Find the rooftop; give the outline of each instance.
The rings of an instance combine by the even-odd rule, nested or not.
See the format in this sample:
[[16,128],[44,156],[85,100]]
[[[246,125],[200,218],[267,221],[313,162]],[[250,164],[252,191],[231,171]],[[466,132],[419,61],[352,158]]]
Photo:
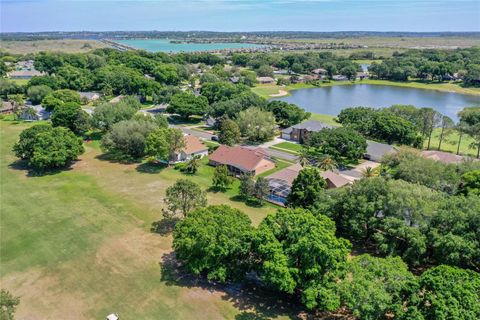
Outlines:
[[422,151],[421,154],[425,158],[434,160],[439,161],[446,164],[459,163],[461,163],[464,159],[462,156],[440,151],[426,150],[427,151]]
[[333,128],[334,127],[321,122],[313,120],[309,120],[295,125],[285,129],[281,131],[285,133],[290,133],[293,129],[306,130],[310,132],[314,132],[319,131],[323,129],[329,128]]
[[202,143],[202,141],[198,138],[192,135],[186,135],[185,137],[184,135],[185,147],[181,150],[186,154],[191,154],[199,152],[208,150],[208,147]]
[[224,145],[222,145],[214,151],[209,157],[210,160],[221,164],[226,164],[231,165],[246,171],[253,171],[262,159],[267,159],[265,152],[260,148],[255,149],[251,149],[244,147],[237,146],[231,147]]

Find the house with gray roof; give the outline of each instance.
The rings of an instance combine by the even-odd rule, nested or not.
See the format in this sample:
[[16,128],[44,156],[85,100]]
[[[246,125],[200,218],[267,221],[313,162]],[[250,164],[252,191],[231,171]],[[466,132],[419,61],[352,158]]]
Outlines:
[[393,146],[388,144],[372,141],[368,140],[370,141],[367,141],[367,150],[364,156],[365,159],[370,160],[376,162],[380,162],[383,157],[385,155],[397,152],[397,149]]
[[312,132],[317,132],[323,129],[328,129],[333,127],[324,123],[317,121],[313,120],[309,120],[282,130],[281,133],[281,138],[298,142],[302,143],[308,134]]

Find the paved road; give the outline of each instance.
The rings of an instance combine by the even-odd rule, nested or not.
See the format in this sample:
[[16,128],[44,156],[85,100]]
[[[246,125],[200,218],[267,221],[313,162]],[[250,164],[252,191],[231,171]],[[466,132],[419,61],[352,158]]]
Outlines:
[[181,130],[186,134],[192,135],[197,137],[201,139],[207,140],[211,140],[213,134],[208,133],[203,131],[199,131],[187,128],[182,126],[174,125],[170,125],[170,127],[172,127],[177,128]]

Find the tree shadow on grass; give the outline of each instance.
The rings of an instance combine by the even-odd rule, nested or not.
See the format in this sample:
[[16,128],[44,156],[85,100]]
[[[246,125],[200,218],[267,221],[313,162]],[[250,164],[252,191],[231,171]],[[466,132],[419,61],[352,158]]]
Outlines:
[[242,202],[246,205],[250,207],[257,208],[261,208],[264,206],[265,202],[263,200],[255,199],[257,198],[244,199],[246,198],[240,195],[236,195],[229,198],[229,199],[234,202]]
[[151,232],[160,234],[160,235],[164,236],[168,235],[174,231],[175,225],[181,220],[178,218],[164,218],[164,219],[153,222],[150,229]]
[[39,177],[53,175],[58,174],[65,171],[69,171],[73,169],[72,168],[71,165],[76,162],[74,162],[66,166],[47,170],[38,170],[31,168],[26,160],[16,160],[7,166],[11,169],[21,171],[25,171],[27,177]]
[[302,307],[295,299],[288,295],[271,291],[261,285],[258,280],[253,277],[241,283],[230,283],[222,284],[189,274],[184,268],[176,259],[174,251],[163,255],[160,263],[161,275],[160,280],[168,286],[178,286],[188,288],[201,288],[210,292],[220,291],[223,292],[222,299],[229,302],[236,308],[242,312],[234,318],[240,320],[259,320],[275,318],[279,316],[287,316],[293,319],[300,319],[299,315],[302,311]]
[[129,164],[133,164],[139,162],[139,160],[121,154],[113,153],[103,153],[101,154],[96,156],[95,158],[102,161],[107,161],[112,163]]
[[167,168],[167,166],[163,164],[159,164],[146,162],[140,164],[136,167],[136,171],[141,172],[139,173],[157,174],[159,173],[166,168]]

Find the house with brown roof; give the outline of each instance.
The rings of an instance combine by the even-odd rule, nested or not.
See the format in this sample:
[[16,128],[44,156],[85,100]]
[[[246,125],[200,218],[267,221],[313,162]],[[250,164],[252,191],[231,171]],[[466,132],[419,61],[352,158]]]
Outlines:
[[272,169],[275,168],[275,162],[271,160],[261,148],[254,149],[238,146],[231,147],[226,145],[222,145],[214,151],[209,157],[209,164],[213,166],[226,165],[230,172],[236,175],[247,173],[257,175]]
[[[293,182],[297,177],[303,168],[300,164],[297,163],[274,173],[266,177],[270,188],[270,194],[266,199],[272,202],[279,204],[285,204],[287,198],[290,193]],[[329,170],[327,171],[320,172],[320,175],[326,180],[328,188],[338,188],[352,183],[351,181],[334,172]]]
[[208,155],[208,147],[198,138],[192,135],[185,135],[184,137],[185,145],[182,149],[174,154],[174,162],[180,162],[187,161],[196,156],[203,157]]
[[425,158],[441,162],[445,164],[456,164],[460,163],[464,161],[464,157],[450,153],[439,151],[429,150],[425,150],[421,152],[421,155]]
[[275,82],[276,80],[274,78],[270,77],[257,77],[256,79],[258,83],[263,84],[271,84]]

